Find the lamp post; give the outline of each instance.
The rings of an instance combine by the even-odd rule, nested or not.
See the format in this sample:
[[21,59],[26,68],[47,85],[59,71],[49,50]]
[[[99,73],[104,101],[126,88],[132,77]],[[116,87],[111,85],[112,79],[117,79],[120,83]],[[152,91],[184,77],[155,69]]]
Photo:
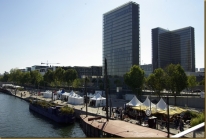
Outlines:
[[87,116],[87,97],[86,86],[86,82],[87,78],[84,74],[83,79],[84,77],[84,92],[86,95],[85,104],[86,102],[86,118]]
[[168,137],[167,135],[168,139],[170,137],[169,134],[170,133],[169,128],[169,98],[167,93],[167,105],[168,103],[167,108],[167,125]]

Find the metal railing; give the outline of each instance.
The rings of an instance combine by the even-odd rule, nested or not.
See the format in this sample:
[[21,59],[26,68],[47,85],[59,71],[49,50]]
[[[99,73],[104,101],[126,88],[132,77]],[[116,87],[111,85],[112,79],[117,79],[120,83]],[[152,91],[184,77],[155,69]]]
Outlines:
[[193,132],[193,138],[197,137],[196,136],[196,131],[195,133],[196,130],[205,126],[205,122],[202,123],[197,125],[184,131],[177,134],[173,136],[170,137],[174,138],[178,138],[182,137],[187,134],[191,132]]

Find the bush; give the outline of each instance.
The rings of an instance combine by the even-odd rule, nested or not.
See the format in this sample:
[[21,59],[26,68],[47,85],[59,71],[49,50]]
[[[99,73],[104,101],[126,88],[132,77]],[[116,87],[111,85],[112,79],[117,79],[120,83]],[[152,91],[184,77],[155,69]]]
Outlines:
[[200,113],[196,116],[198,117],[192,118],[190,123],[191,127],[195,126],[205,121],[205,117],[204,113]]
[[65,115],[72,114],[74,113],[74,109],[70,107],[69,108],[67,104],[66,106],[60,108],[60,110],[61,114]]

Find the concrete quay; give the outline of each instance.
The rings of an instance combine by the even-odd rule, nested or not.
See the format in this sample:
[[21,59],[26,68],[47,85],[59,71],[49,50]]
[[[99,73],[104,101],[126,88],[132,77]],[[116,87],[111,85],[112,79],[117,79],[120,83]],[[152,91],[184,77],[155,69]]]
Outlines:
[[[37,94],[35,95],[32,93],[28,91],[17,91],[16,93],[16,97],[21,98],[19,99],[23,99],[27,101],[28,101],[31,99],[43,100],[47,101],[51,101],[51,98],[43,98],[43,96],[42,95],[38,96]],[[86,106],[82,105],[76,105],[68,104],[67,102],[59,100],[55,100],[54,103],[61,105],[67,105],[74,108],[75,110],[76,115],[78,118],[80,114],[86,114]],[[104,111],[103,112],[102,107],[89,107],[91,106],[87,107],[88,115],[94,116],[98,115],[104,117],[105,119],[106,115],[106,111]],[[112,100],[112,106],[115,107],[123,107],[123,106],[126,102],[125,100],[121,99],[111,98]],[[205,129],[203,128],[196,131],[196,137],[205,137]],[[175,134],[179,133],[179,130],[172,127],[172,124],[170,127],[170,134],[176,135]],[[136,124],[138,126],[139,121],[138,121],[134,119],[128,119],[124,121],[132,124]],[[160,126],[160,124],[157,124],[157,129],[164,132],[167,132],[167,128],[165,127]],[[189,133],[190,134],[185,135],[185,137],[193,137],[193,132]],[[185,125],[184,127],[184,131],[185,130],[189,128],[190,128],[189,125]],[[14,95],[15,97],[15,92],[16,91],[8,90]],[[21,95],[22,92],[22,97]],[[121,119],[116,119],[119,120]]]

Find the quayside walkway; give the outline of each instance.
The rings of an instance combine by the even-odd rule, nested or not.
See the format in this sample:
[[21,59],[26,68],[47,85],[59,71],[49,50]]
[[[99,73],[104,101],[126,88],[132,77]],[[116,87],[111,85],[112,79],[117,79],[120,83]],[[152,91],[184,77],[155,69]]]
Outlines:
[[[16,97],[27,100],[32,99],[36,99],[40,100],[51,101],[51,98],[43,98],[43,96],[42,95],[38,96],[36,93],[36,95],[32,95],[32,93],[28,91],[17,91],[16,93]],[[85,114],[86,110],[86,107],[83,105],[72,105],[67,103],[67,102],[59,100],[55,100],[54,103],[62,105],[67,105],[74,108],[78,115],[83,114]],[[88,115],[94,115],[92,116],[98,115],[103,117],[104,119],[106,116],[106,112],[102,110],[102,107],[87,107]],[[123,106],[126,102],[125,100],[121,99],[112,98],[112,103],[113,107],[123,107]],[[115,120],[110,120],[113,121],[120,121],[124,123],[127,123],[135,127],[139,127],[138,122],[138,121],[134,119],[130,119],[123,121],[122,121],[119,119]],[[205,129],[203,128],[196,130],[196,136],[197,138],[201,137],[205,137]],[[158,122],[157,124],[157,129],[162,132],[167,133],[167,129],[166,127],[162,127]],[[179,133],[179,130],[174,128],[171,125],[170,128],[170,134],[174,135]],[[193,136],[193,132],[186,134],[185,137],[189,137],[192,138]],[[185,128],[185,130],[190,128],[189,125],[185,125],[184,130]],[[11,91],[14,96],[15,94],[15,92],[11,90],[9,91]],[[21,94],[22,92],[22,96],[21,98]],[[150,129],[149,127],[148,130]],[[140,127],[142,127],[141,125]],[[146,126],[145,128],[147,128]]]

